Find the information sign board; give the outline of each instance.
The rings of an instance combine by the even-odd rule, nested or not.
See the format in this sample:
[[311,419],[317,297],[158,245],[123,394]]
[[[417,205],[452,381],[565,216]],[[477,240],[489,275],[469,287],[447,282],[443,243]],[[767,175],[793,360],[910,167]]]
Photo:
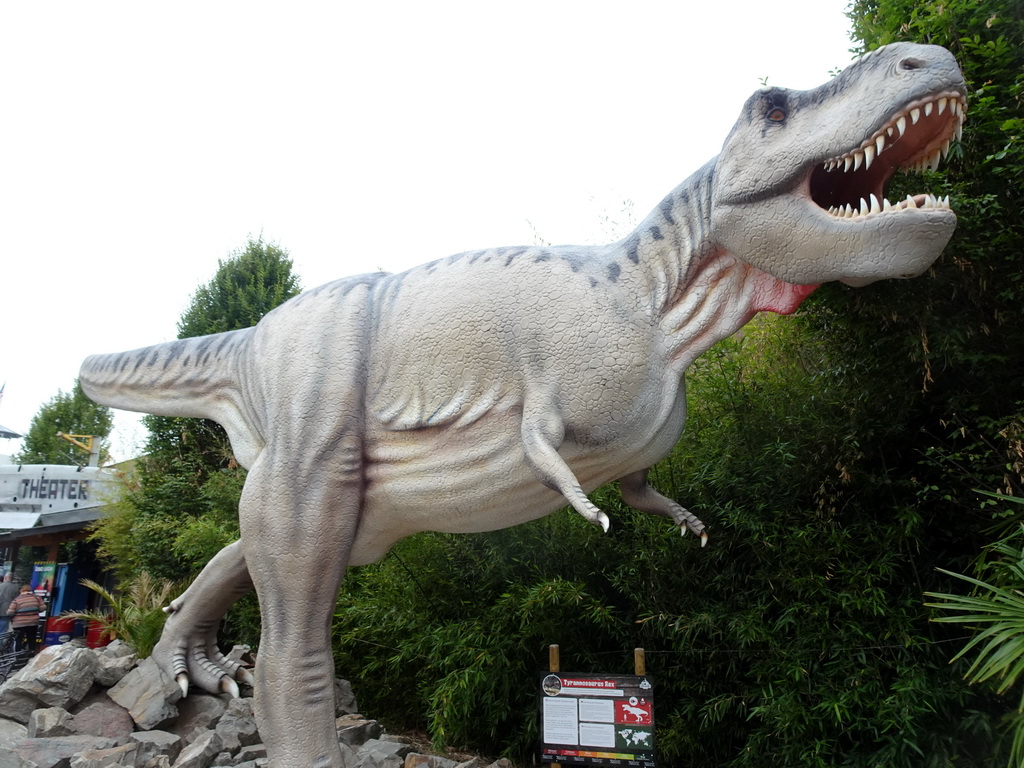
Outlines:
[[633,766],[639,768],[655,768],[654,743],[653,683],[648,676],[559,673],[541,674],[541,761],[549,764],[595,766]]

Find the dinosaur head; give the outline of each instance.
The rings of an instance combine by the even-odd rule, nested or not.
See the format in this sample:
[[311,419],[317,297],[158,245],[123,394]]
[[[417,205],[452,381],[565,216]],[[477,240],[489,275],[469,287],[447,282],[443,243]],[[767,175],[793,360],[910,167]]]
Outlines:
[[748,99],[716,162],[711,214],[713,238],[733,255],[784,281],[805,285],[837,280],[861,286],[879,279],[917,276],[931,265],[954,232],[956,218],[947,201],[923,193],[890,202],[885,197],[887,184],[897,169],[912,172],[937,167],[954,137],[959,137],[966,110],[966,88],[957,63],[948,50],[935,46],[900,43],[883,47],[859,59],[831,81],[810,91],[764,88]]

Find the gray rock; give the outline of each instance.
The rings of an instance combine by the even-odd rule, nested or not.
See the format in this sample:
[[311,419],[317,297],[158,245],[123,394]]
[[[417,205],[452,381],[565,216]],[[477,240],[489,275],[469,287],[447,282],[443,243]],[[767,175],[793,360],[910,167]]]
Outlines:
[[254,761],[260,758],[266,758],[267,754],[265,745],[261,743],[243,746],[235,756],[236,761],[239,763]]
[[354,747],[359,747],[369,740],[379,738],[383,733],[383,728],[377,721],[368,719],[358,714],[348,714],[336,719],[336,728],[340,742]]
[[76,735],[50,738],[26,739],[16,744],[11,751],[21,762],[12,764],[22,768],[33,766],[37,768],[70,768],[70,760],[76,754],[93,749],[105,749],[115,746],[110,740],[99,737]]
[[505,758],[499,758],[499,759],[488,765],[487,768],[514,768],[513,764]]
[[356,768],[359,764],[360,759],[358,754],[354,748],[346,744],[339,744],[342,755],[342,764],[344,768]]
[[101,655],[112,658],[126,657],[131,656],[137,656],[130,645],[119,639],[114,639],[106,646],[97,650]]
[[68,644],[45,647],[21,670],[0,686],[0,716],[26,724],[32,711],[37,708],[58,706],[68,709],[82,699],[92,686],[95,677],[96,659],[93,651]]
[[177,759],[173,764],[173,768],[209,768],[217,754],[222,751],[222,745],[219,736],[216,731],[209,730],[204,732],[194,741],[183,749]]
[[114,701],[104,692],[85,699],[74,711],[74,728],[78,734],[100,736],[113,739],[116,745],[127,744],[134,729],[134,721],[128,710]]
[[478,757],[474,757],[469,760],[459,763],[455,768],[485,768],[485,761]]
[[456,761],[435,755],[428,755],[411,752],[405,756],[404,768],[456,768]]
[[200,731],[215,727],[226,710],[227,702],[225,698],[203,693],[191,693],[178,702],[177,707],[179,714],[177,721],[170,725],[167,730],[180,736],[187,743],[191,742]]
[[216,731],[221,737],[223,748],[234,754],[238,752],[241,747],[259,743],[260,739],[253,711],[253,700],[249,698],[232,699],[216,726]]
[[355,696],[350,683],[345,680],[336,678],[334,682],[335,700],[335,717],[347,714],[358,713],[358,708]]
[[241,644],[233,646],[226,656],[229,661],[244,663],[244,657],[250,653],[251,649],[249,645]]
[[105,654],[101,652],[95,654],[96,663],[95,682],[105,687],[110,687],[118,683],[137,663],[137,656],[131,652],[126,655]]
[[37,738],[54,737],[74,735],[78,732],[74,725],[74,719],[70,712],[61,707],[51,707],[34,710],[30,715],[27,730],[27,738]]
[[160,729],[134,733],[130,737],[138,746],[137,762],[144,763],[160,755],[165,755],[171,763],[179,756],[184,743],[179,735]]
[[180,688],[150,657],[143,660],[120,681],[108,691],[109,697],[129,711],[135,723],[143,730],[153,729],[167,721],[178,716],[178,710],[175,705],[182,695]]
[[164,755],[160,755],[149,760],[141,764],[140,768],[171,768],[172,762]]
[[358,759],[357,768],[404,768],[404,758],[412,751],[412,747],[407,744],[395,741],[376,739],[370,739],[357,751]]
[[136,766],[137,744],[125,744],[120,746],[104,749],[97,749],[85,750],[72,757],[69,768],[109,768],[115,766]]
[[11,748],[15,743],[28,737],[26,726],[12,720],[4,719],[0,719],[0,755]]

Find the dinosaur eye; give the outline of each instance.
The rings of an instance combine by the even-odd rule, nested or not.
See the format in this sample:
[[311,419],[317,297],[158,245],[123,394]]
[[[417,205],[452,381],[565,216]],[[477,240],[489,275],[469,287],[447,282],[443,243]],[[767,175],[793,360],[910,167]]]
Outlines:
[[776,122],[783,122],[786,118],[786,113],[783,109],[779,108],[774,108],[765,116],[769,121]]

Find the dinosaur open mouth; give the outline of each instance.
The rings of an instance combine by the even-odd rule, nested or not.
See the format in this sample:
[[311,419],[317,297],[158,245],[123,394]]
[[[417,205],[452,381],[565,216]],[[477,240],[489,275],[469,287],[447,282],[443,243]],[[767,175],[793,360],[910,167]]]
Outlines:
[[912,102],[901,109],[882,127],[856,148],[827,160],[812,171],[809,180],[810,196],[815,203],[834,217],[850,219],[875,214],[918,208],[949,208],[949,198],[937,198],[929,194],[908,195],[906,199],[892,203],[885,197],[886,186],[897,168],[913,171],[935,170],[946,155],[953,139],[960,139],[966,112],[966,99],[957,91],[948,91]]

